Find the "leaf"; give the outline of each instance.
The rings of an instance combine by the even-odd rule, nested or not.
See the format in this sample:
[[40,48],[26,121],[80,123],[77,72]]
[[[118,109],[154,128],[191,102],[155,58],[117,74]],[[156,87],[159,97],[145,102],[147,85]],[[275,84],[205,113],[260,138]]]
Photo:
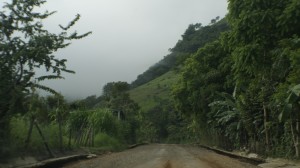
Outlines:
[[80,15],[78,13],[73,20],[65,27],[64,27],[61,25],[59,25],[60,28],[66,31],[66,30],[70,29],[73,25],[75,25],[76,22],[80,19]]
[[53,94],[58,94],[56,91],[46,86],[38,84],[32,84],[33,87],[46,91]]
[[286,103],[292,104],[297,102],[299,100],[300,94],[300,84],[299,84],[295,86],[290,89],[289,92],[290,93],[288,97],[285,101],[286,101]]
[[38,81],[44,81],[45,79],[49,79],[47,80],[52,79],[64,79],[64,77],[55,75],[46,75],[48,76],[43,76],[36,78]]
[[61,69],[61,71],[63,71],[69,73],[75,74],[75,71],[65,69]]
[[281,122],[287,119],[291,112],[292,112],[292,108],[293,108],[292,104],[286,104],[283,109],[281,113],[279,114],[278,118],[280,122]]
[[291,92],[298,96],[299,98],[300,94],[300,84],[299,84],[295,86],[291,89]]
[[300,97],[296,95],[297,94],[292,93],[291,92],[286,100],[286,103],[292,103],[292,104],[298,101],[296,100]]

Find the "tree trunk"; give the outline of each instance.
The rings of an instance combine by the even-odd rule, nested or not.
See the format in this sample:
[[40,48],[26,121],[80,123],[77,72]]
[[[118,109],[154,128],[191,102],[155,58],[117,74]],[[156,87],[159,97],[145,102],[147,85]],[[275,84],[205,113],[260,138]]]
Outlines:
[[71,149],[71,140],[72,134],[72,130],[70,128],[69,133],[69,135],[68,148]]
[[30,140],[32,133],[34,122],[34,117],[31,117],[30,122],[30,124],[28,132],[27,137],[25,141],[25,148],[27,151],[27,149],[29,145]]
[[89,143],[91,136],[92,127],[90,126],[87,131],[86,134],[86,138],[84,144],[84,146],[89,146]]
[[60,112],[58,112],[58,117],[57,115],[58,119],[59,133],[59,148],[62,153],[63,151],[63,141],[62,126],[62,118]]
[[[300,156],[300,116],[299,112],[300,110],[299,106],[296,106],[295,110],[294,108],[295,116],[290,115],[291,119],[291,128],[293,143],[294,141],[295,153],[296,157],[299,158]],[[293,118],[296,118],[295,123],[292,121],[294,121]],[[295,129],[294,127],[295,124]]]
[[[10,143],[9,140],[10,133],[9,131],[10,129],[9,124],[9,120],[5,118],[1,118],[0,116],[0,158],[4,157],[2,156],[7,156],[7,151],[11,150],[9,148]],[[0,111],[1,114],[3,112],[1,111]]]
[[[11,98],[10,89],[9,89],[5,92],[0,92],[0,158],[7,155],[7,152],[9,147],[10,125],[10,119],[9,114],[10,104],[8,103]],[[1,89],[5,89],[5,88],[10,85],[6,85],[6,82],[1,81],[0,87]],[[0,76],[1,77],[3,77],[2,73]]]
[[85,135],[85,128],[86,124],[84,123],[83,123],[80,128],[78,140],[78,145],[82,145],[83,144],[83,140]]
[[265,134],[265,138],[266,150],[269,151],[270,147],[269,131],[268,126],[268,113],[266,108],[265,103],[263,103],[264,119],[264,124]]
[[92,135],[92,142],[91,146],[94,147],[95,133],[94,129],[93,128]]
[[296,157],[299,158],[299,151],[300,153],[299,148],[300,146],[299,141],[300,137],[299,139],[299,119],[297,119],[296,124],[296,140],[295,147],[296,153]]
[[35,125],[43,141],[45,147],[50,157],[54,157],[53,153],[51,151],[45,138],[41,130],[36,122],[34,122]]

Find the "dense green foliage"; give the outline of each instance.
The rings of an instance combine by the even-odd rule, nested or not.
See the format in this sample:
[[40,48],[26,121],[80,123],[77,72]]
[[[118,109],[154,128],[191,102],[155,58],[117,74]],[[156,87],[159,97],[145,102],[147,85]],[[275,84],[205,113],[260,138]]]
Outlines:
[[180,133],[183,133],[178,129],[185,129],[185,127],[182,127],[183,123],[181,121],[182,119],[178,111],[176,111],[174,107],[174,103],[172,99],[170,99],[173,85],[178,81],[178,74],[174,71],[169,71],[163,75],[147,83],[136,88],[132,89],[128,92],[133,100],[141,107],[139,114],[140,127],[138,133],[138,141],[143,142],[145,141],[150,142],[181,142],[185,140],[184,136]]
[[299,39],[300,31],[294,27],[299,27],[300,19],[294,19],[300,16],[299,1],[294,0],[286,1],[279,0],[275,1],[255,1],[247,0],[243,1],[229,0],[229,13],[227,17],[231,30],[221,35],[218,40],[207,44],[201,48],[186,61],[182,70],[180,82],[175,86],[174,93],[177,109],[190,118],[197,121],[200,126],[200,132],[211,132],[215,134],[205,134],[211,138],[218,137],[220,146],[230,149],[241,147],[246,147],[253,151],[265,154],[270,154],[282,156],[291,156],[293,152],[299,158],[299,93],[297,89],[299,82]]
[[[79,20],[80,16],[79,15],[65,27],[61,26],[62,32],[58,34],[54,34],[47,31],[43,26],[42,21],[56,12],[51,12],[39,13],[35,11],[37,7],[39,7],[46,2],[42,0],[30,0],[26,1],[14,0],[6,4],[0,12],[0,67],[0,79],[1,77],[0,86],[0,142],[1,146],[6,144],[5,138],[9,132],[9,121],[14,114],[28,111],[24,105],[26,104],[27,98],[34,89],[35,88],[39,88],[54,93],[56,92],[50,88],[37,83],[46,79],[62,79],[61,72],[75,73],[74,72],[66,68],[66,60],[57,58],[53,54],[54,52],[68,46],[72,40],[84,38],[92,32],[86,33],[82,35],[79,35],[75,32],[69,35],[68,30]],[[36,68],[45,68],[49,75],[41,76],[39,77],[35,75]]]
[[[148,141],[161,142],[171,142],[175,143],[193,141],[199,136],[195,133],[199,126],[197,125],[198,121],[194,120],[191,124],[188,118],[183,117],[184,111],[179,111],[183,110],[187,111],[191,110],[187,108],[178,110],[175,106],[172,94],[174,84],[178,83],[179,73],[183,71],[190,73],[194,72],[192,69],[181,67],[184,62],[190,62],[190,53],[197,51],[197,47],[202,47],[208,42],[217,39],[222,31],[229,30],[225,19],[220,20],[222,21],[211,23],[211,25],[202,27],[200,24],[190,25],[182,37],[184,40],[180,40],[172,50],[172,54],[167,57],[174,59],[176,63],[171,66],[178,67],[145,84],[130,90],[130,95],[141,107],[140,115],[142,122],[140,130],[141,132],[140,139],[144,140],[148,138]],[[225,79],[221,80],[217,78],[224,75],[228,71],[230,71],[228,65],[223,64],[219,67],[222,69],[222,73],[218,74],[211,73],[211,78],[206,80],[211,80],[215,74],[215,81],[219,80],[220,86]],[[217,56],[211,55],[210,61],[215,60],[219,60],[213,63],[214,68],[217,68],[218,64],[223,61],[222,52],[217,49],[218,54]],[[210,46],[210,51],[215,51],[216,48],[219,48],[218,43]],[[188,97],[181,96],[183,102],[187,104],[191,103],[186,98]],[[190,88],[190,92],[194,92],[197,87],[196,85]],[[212,69],[207,69],[201,73],[205,73]],[[203,60],[204,63],[208,63],[210,60]],[[229,90],[229,85],[224,88]],[[187,94],[186,90],[181,91]],[[179,53],[185,53],[184,55],[180,55]],[[208,51],[207,54],[211,54]],[[192,79],[195,76],[191,76]],[[201,59],[199,55],[199,60]]]
[[[221,34],[217,32],[212,41],[207,41],[201,45],[192,45],[193,43],[200,44],[201,40],[194,34],[201,31],[201,24],[190,25],[183,36],[183,40],[179,41],[171,51],[170,56],[176,52],[185,54],[175,56],[173,61],[177,74],[169,76],[170,72],[132,90],[131,95],[141,106],[144,124],[140,130],[148,130],[148,140],[166,142],[171,139],[175,142],[185,142],[190,141],[219,146],[229,150],[234,149],[245,148],[261,154],[285,157],[299,157],[300,138],[299,105],[299,87],[300,81],[299,74],[300,38],[299,24],[300,2],[296,0],[284,1],[280,0],[272,1],[254,1],[248,0],[244,1],[230,0],[226,19],[231,29]],[[139,77],[137,81],[146,81],[156,78],[154,65],[150,70]],[[169,95],[169,89],[162,90],[163,83],[168,83],[172,81],[174,86],[172,93],[174,100]],[[225,21],[225,19],[206,27],[211,28]],[[185,138],[181,139],[174,138],[179,134]],[[178,75],[179,70],[179,82],[173,81]],[[170,132],[171,128],[175,128],[177,132]],[[194,39],[191,44],[187,39]],[[154,101],[154,96],[158,101]]]
[[94,152],[105,150],[117,150],[124,149],[127,144],[132,144],[136,143],[139,124],[138,112],[139,108],[137,104],[130,99],[128,94],[129,84],[125,82],[111,82],[104,86],[102,95],[98,97],[94,96],[90,96],[85,99],[69,103],[64,100],[64,97],[58,94],[44,98],[32,93],[27,99],[29,100],[26,114],[22,114],[14,115],[10,121],[10,126],[9,135],[5,138],[11,142],[1,149],[6,153],[6,157],[12,155],[27,155],[27,154],[53,157],[59,152],[63,152],[78,147],[87,147],[92,148]]
[[166,56],[160,61],[145,72],[137,77],[137,78],[131,85],[130,95],[141,107],[140,115],[141,125],[139,132],[139,141],[162,142],[166,142],[181,143],[194,140],[198,135],[194,134],[198,126],[194,123],[189,123],[189,120],[183,117],[182,115],[175,107],[174,101],[171,93],[174,85],[178,80],[178,74],[181,70],[180,68],[185,61],[189,58],[192,53],[196,52],[198,48],[203,47],[206,43],[211,42],[217,39],[221,33],[229,29],[228,25],[225,19],[218,21],[219,17],[213,19],[211,24],[207,26],[203,26],[200,24],[190,24],[182,37],[172,49],[170,49],[170,54]]
[[[217,39],[221,32],[223,32],[229,29],[228,25],[225,19],[223,19],[218,22],[210,25],[204,26],[198,23],[196,24],[190,24],[185,32],[182,36],[182,39],[178,41],[174,47],[170,49],[171,53],[166,56],[165,57],[142,74],[138,76],[136,80],[132,82],[131,86],[134,88],[141,85],[146,83],[158,77],[172,69],[176,68],[179,65],[191,54],[197,51],[198,48],[203,47],[206,43],[211,42]],[[220,18],[218,17],[214,19],[214,23],[216,21]]]

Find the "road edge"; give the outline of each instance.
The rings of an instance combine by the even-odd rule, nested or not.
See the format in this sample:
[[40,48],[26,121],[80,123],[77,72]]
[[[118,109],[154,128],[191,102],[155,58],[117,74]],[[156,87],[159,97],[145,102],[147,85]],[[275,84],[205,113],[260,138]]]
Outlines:
[[[62,157],[56,158],[52,158],[48,159],[38,162],[31,164],[19,166],[16,166],[16,168],[46,168],[57,167],[57,165],[64,165],[64,164],[80,160],[86,159],[90,159],[98,156],[94,154],[81,154],[79,155],[74,155]],[[144,142],[142,143],[134,144],[127,147],[126,149],[132,149],[140,146],[149,144],[148,142]]]
[[92,154],[82,154],[80,155],[74,155],[62,157],[57,158],[53,158],[45,160],[35,163],[27,165],[19,166],[16,168],[39,168],[52,167],[56,167],[58,165],[62,165],[66,163],[83,159],[86,159],[91,158],[96,156]]
[[266,163],[266,160],[262,158],[251,158],[235,154],[228,151],[223,150],[215,148],[210,147],[205,145],[198,145],[200,144],[196,145],[202,148],[216,152],[216,153],[231,157],[232,158],[234,158],[239,160],[245,162],[255,165],[260,165],[258,164]]
[[145,142],[141,143],[135,144],[128,146],[127,150],[128,149],[132,149],[143,145],[148,145],[149,143],[148,142]]

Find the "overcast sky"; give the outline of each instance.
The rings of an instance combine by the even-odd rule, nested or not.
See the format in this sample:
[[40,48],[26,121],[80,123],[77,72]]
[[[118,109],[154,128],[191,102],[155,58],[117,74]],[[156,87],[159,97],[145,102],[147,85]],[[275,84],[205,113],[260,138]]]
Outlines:
[[114,81],[124,81],[131,82],[136,79],[137,75],[142,73],[169,53],[168,49],[173,47],[180,38],[190,23],[201,23],[206,26],[211,20],[217,16],[224,17],[227,12],[227,0],[48,0],[44,8],[50,11],[57,11],[56,14],[47,19],[44,25],[51,31],[59,31],[58,24],[66,25],[71,20],[79,13],[81,18],[73,30],[77,30],[80,34],[91,30],[93,34],[86,38],[74,42],[67,48],[56,53],[56,56],[68,59],[67,65],[69,69],[76,71],[76,74],[64,74],[66,80],[58,80],[48,81],[46,84],[60,92],[68,98],[84,98],[90,95],[100,95],[102,88],[106,83]]

